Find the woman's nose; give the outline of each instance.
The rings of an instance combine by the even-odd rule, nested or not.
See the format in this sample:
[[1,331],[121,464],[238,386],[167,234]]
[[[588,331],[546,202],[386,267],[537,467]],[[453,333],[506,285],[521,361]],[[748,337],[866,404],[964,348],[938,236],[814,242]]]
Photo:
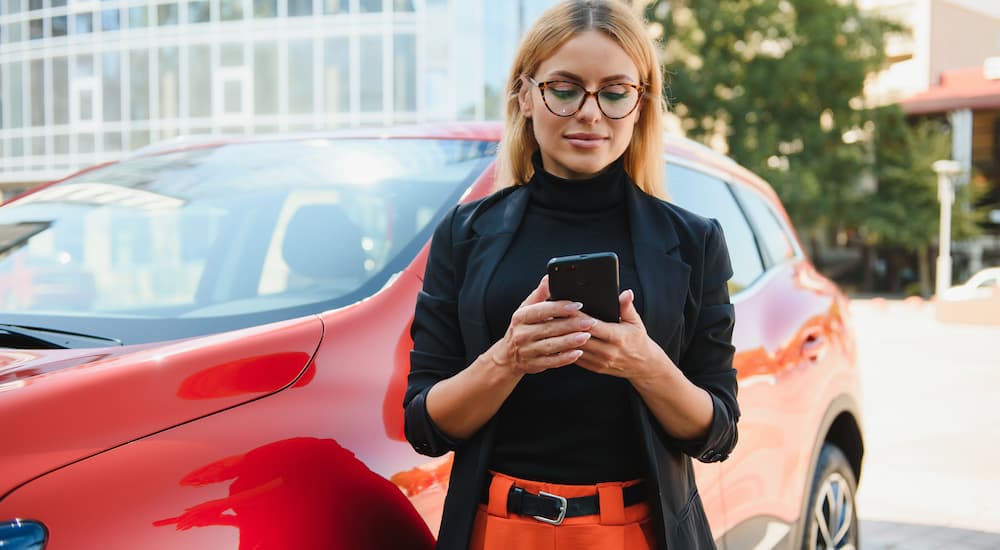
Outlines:
[[578,120],[590,122],[595,122],[601,118],[602,113],[598,104],[596,94],[588,94],[585,99],[577,114]]

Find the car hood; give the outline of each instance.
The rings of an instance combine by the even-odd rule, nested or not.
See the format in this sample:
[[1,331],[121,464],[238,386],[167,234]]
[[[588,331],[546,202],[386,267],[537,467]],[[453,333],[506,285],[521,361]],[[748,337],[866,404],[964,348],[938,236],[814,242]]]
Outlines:
[[163,343],[99,349],[54,350],[0,350],[0,456],[0,498],[23,483],[62,466],[159,431],[277,392],[295,382],[308,366],[323,336],[322,320],[316,316],[225,333]]

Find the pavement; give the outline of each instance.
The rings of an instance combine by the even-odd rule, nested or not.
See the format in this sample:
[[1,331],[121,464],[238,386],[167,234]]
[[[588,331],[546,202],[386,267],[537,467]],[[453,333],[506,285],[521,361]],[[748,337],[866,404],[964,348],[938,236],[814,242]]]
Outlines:
[[1000,349],[1000,326],[947,324],[935,320],[933,303],[916,300],[897,301],[874,299],[852,301],[851,308],[857,336],[862,382],[866,451],[857,502],[860,521],[861,550],[886,550],[891,549],[1000,550]]

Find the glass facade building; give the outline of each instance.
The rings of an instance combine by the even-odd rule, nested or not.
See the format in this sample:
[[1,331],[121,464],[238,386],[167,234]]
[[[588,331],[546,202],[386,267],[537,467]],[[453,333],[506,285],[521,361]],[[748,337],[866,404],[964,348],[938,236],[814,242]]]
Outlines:
[[207,134],[258,134],[435,121],[492,119],[501,117],[501,90],[522,29],[555,0],[496,1],[492,0],[0,0],[0,187],[6,195],[35,183],[58,178],[78,169],[117,158],[140,147],[180,135]]

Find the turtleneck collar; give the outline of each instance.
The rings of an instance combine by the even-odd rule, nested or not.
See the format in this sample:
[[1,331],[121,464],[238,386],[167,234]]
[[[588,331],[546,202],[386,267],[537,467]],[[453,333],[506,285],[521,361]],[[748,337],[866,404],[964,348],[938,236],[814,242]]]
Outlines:
[[542,207],[567,211],[584,212],[595,212],[612,209],[624,201],[625,193],[625,185],[629,183],[624,167],[624,154],[613,162],[601,173],[590,178],[574,180],[566,179],[548,173],[543,167],[540,152],[536,151],[531,158],[534,169],[534,175],[529,184],[532,201]]

